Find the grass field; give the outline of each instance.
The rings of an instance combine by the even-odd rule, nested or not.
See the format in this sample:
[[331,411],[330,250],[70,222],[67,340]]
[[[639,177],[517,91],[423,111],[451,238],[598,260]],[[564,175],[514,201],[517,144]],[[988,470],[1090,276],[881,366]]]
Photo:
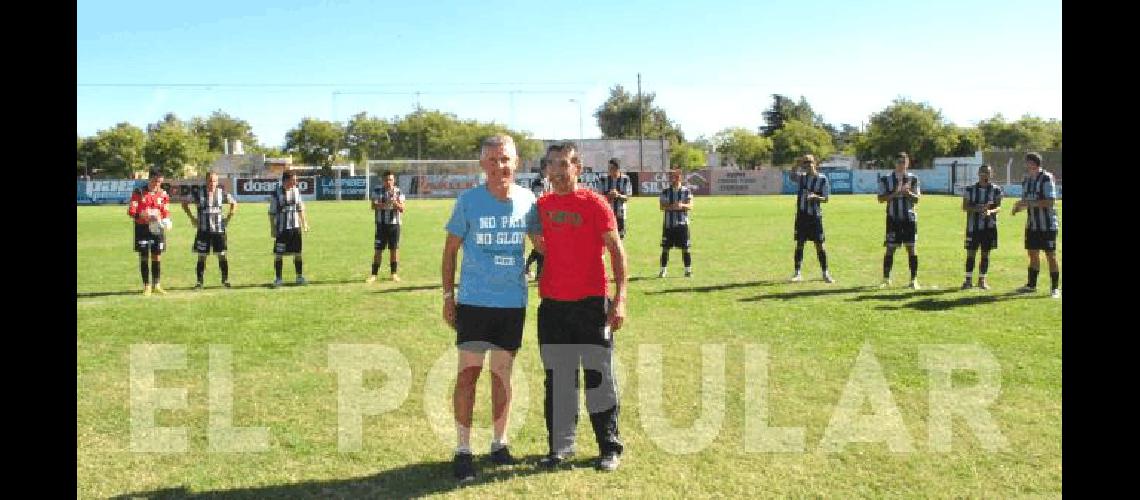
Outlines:
[[[1001,213],[1000,246],[991,257],[989,291],[962,291],[964,218],[957,198],[930,195],[919,206],[920,291],[906,289],[906,252],[896,253],[893,288],[880,289],[884,209],[871,195],[834,196],[824,218],[834,284],[823,284],[811,245],[805,251],[805,283],[791,283],[794,209],[791,196],[698,198],[692,222],[694,278],[682,278],[680,252],[673,251],[668,279],[656,279],[661,217],[651,197],[631,201],[627,247],[631,272],[628,321],[616,337],[622,405],[621,428],[627,451],[619,471],[601,474],[589,466],[597,451],[586,417],[578,425],[578,468],[543,473],[532,463],[547,450],[542,414],[542,380],[534,327],[537,292],[533,285],[524,342],[516,363],[512,450],[528,462],[508,468],[482,467],[477,482],[458,489],[451,477],[450,385],[454,379],[430,375],[454,363],[454,334],[440,318],[440,257],[451,200],[409,201],[401,243],[401,283],[365,284],[372,252],[372,216],[366,202],[309,202],[310,232],[305,237],[305,273],[311,285],[272,290],[272,247],[264,204],[242,204],[229,232],[232,290],[221,289],[215,258],[207,263],[207,290],[195,292],[191,226],[179,210],[162,269],[167,296],[143,297],[125,206],[77,207],[77,496],[84,498],[136,495],[154,497],[401,497],[426,495],[624,497],[966,497],[1061,496],[1062,301],[1047,298],[1048,271],[1042,272],[1037,296],[1012,293],[1026,278],[1026,259],[1021,240],[1025,214]],[[1000,392],[987,409],[1007,445],[992,452],[964,418],[953,419],[951,449],[942,452],[930,441],[932,380],[921,355],[933,345],[968,345],[995,358]],[[394,348],[410,367],[410,387],[393,410],[363,419],[360,451],[338,450],[338,370],[329,363],[333,344],[362,344]],[[156,371],[156,387],[186,390],[186,407],[154,411],[155,426],[184,428],[189,439],[184,451],[138,452],[131,448],[131,346],[168,343],[185,349],[185,368]],[[268,451],[240,453],[210,452],[211,387],[210,348],[227,345],[232,356],[232,426],[268,428]],[[885,441],[849,443],[836,453],[821,446],[850,381],[879,395],[853,409],[868,414],[896,405],[903,426],[888,433],[910,451],[892,451]],[[758,413],[745,393],[765,391],[768,426],[803,428],[803,451],[778,452],[746,446],[746,416]],[[472,440],[478,454],[487,453],[490,413],[489,376],[481,377],[474,422],[485,429]],[[746,375],[746,345],[767,346],[767,386]],[[399,380],[376,369],[363,376],[364,390],[378,390]],[[978,385],[984,377],[968,370],[952,372],[955,387]],[[890,399],[872,389],[879,373]],[[864,348],[875,365],[855,364]],[[696,424],[706,431],[685,437],[683,430]],[[661,346],[663,364],[654,364],[655,345]],[[292,282],[292,264],[286,260],[285,279]]]

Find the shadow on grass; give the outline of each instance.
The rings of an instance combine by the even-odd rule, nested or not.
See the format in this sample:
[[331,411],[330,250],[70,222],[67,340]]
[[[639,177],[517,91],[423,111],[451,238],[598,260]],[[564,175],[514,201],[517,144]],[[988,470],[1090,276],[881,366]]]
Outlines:
[[1024,294],[1016,292],[1010,292],[999,294],[989,294],[975,295],[976,292],[969,292],[958,297],[944,299],[931,297],[912,301],[899,305],[882,305],[876,306],[876,310],[897,310],[906,308],[921,311],[943,311],[959,307],[966,307],[1003,301],[1040,298],[1048,298],[1048,295],[1042,295]]
[[790,292],[757,295],[757,296],[739,299],[738,302],[749,302],[769,300],[789,300],[804,297],[812,297],[824,295],[833,295],[853,293],[869,290],[871,287],[866,286],[861,286],[857,287],[816,289]]
[[434,284],[432,285],[409,286],[381,289],[374,292],[380,294],[415,291],[441,289],[443,284]]
[[[454,479],[450,460],[409,464],[372,475],[346,479],[314,481],[258,487],[192,492],[183,487],[179,487],[129,493],[114,497],[122,500],[138,498],[161,499],[231,499],[294,498],[413,498],[456,491],[468,486],[505,481],[513,478],[541,474],[552,474],[564,469],[548,470],[538,467],[537,463],[542,455],[534,455],[521,458],[520,464],[512,466],[496,466],[477,456],[476,463],[477,476],[474,480],[461,485]],[[569,463],[576,468],[593,466],[593,458],[577,458]]]
[[785,283],[782,281],[767,280],[763,281],[757,281],[738,283],[731,283],[715,285],[692,287],[675,288],[657,291],[647,292],[646,295],[654,295],[676,293],[687,293],[691,292],[704,293],[740,288],[771,286],[776,284]]
[[[77,292],[77,299],[116,296],[142,295],[142,291],[141,287],[124,290],[87,292]],[[203,291],[255,289],[272,289],[272,281],[263,283],[251,283],[236,285],[227,288],[219,284],[215,285],[208,285],[203,288]],[[318,286],[347,284],[364,282],[356,280],[311,280],[305,286]],[[180,286],[176,287],[163,287],[168,292],[193,292],[198,291],[192,286]],[[283,288],[301,286],[296,284],[294,280],[284,280],[282,286]],[[156,293],[155,297],[162,297]]]
[[[958,288],[942,288],[940,289],[923,289],[915,290],[907,289],[890,294],[880,293],[876,294],[874,293],[859,296],[848,300],[855,301],[895,301],[904,300],[917,297],[939,295],[958,292]],[[874,290],[877,287],[867,287]]]

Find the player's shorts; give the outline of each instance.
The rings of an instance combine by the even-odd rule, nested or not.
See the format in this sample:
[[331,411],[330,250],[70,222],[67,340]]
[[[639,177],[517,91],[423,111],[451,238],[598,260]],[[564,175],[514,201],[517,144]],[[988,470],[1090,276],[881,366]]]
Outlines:
[[227,249],[227,239],[225,231],[218,233],[201,230],[199,230],[196,235],[192,251],[199,254],[204,255],[208,254],[212,252],[220,255],[224,255]]
[[886,232],[884,246],[891,245],[914,245],[917,238],[917,222],[903,219],[894,219],[888,216],[886,220]]
[[149,228],[149,225],[136,223],[134,231],[134,251],[141,253],[150,253],[155,255],[160,254],[165,248],[165,233],[152,233]]
[[520,348],[525,320],[526,308],[512,308],[486,307],[461,304],[457,304],[456,316],[457,346],[461,350],[481,353],[489,349],[515,351]]
[[687,250],[691,247],[689,229],[688,225],[682,225],[669,228],[663,228],[661,247],[666,249],[671,248],[679,248]]
[[966,234],[964,246],[966,250],[973,252],[980,248],[983,252],[998,248],[998,242],[997,227],[993,228],[979,229],[971,233],[969,232]]
[[1025,234],[1025,250],[1043,250],[1049,252],[1055,252],[1057,231],[1037,231],[1026,229]]
[[401,228],[401,224],[380,224],[376,224],[374,250],[382,250],[386,248],[396,251],[399,247],[399,243]]
[[809,240],[820,243],[824,242],[825,238],[822,220],[822,216],[816,216],[799,212],[797,212],[795,223],[795,229],[794,238],[797,242],[801,242]]
[[302,253],[302,239],[300,227],[279,232],[275,240],[274,251],[275,255],[294,255]]

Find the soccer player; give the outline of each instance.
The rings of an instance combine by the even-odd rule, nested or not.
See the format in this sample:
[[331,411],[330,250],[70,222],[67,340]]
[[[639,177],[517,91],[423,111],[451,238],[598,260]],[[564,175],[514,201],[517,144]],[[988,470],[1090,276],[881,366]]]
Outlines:
[[808,154],[799,160],[801,168],[798,183],[794,237],[796,242],[794,257],[795,271],[791,281],[795,282],[802,281],[801,269],[804,245],[807,240],[813,241],[824,281],[829,284],[834,281],[828,270],[826,252],[824,245],[823,217],[821,204],[829,201],[830,185],[826,176],[819,173],[814,155]]
[[[613,370],[613,334],[621,328],[625,316],[626,288],[626,257],[613,212],[607,200],[593,190],[576,187],[575,181],[581,169],[580,156],[574,143],[551,145],[547,152],[549,175],[554,190],[538,200],[547,268],[538,285],[542,301],[538,309],[538,332],[541,358],[546,372],[544,413],[548,436],[549,454],[538,463],[547,468],[558,466],[574,454],[576,429],[579,411],[579,372],[583,373],[586,387],[585,399],[600,454],[595,467],[609,472],[617,468],[624,449],[618,428],[619,403]],[[615,280],[614,295],[608,298],[603,248],[608,250]]]
[[398,269],[399,254],[398,250],[402,220],[401,214],[405,211],[405,197],[395,182],[395,175],[390,171],[386,171],[383,175],[383,185],[372,190],[371,205],[375,213],[376,228],[375,232],[374,257],[372,264],[371,274],[366,283],[375,283],[385,247],[389,249],[391,280],[398,283],[400,279],[397,273]]
[[1041,167],[1042,157],[1036,152],[1027,154],[1025,158],[1027,171],[1022,183],[1022,198],[1014,205],[1013,215],[1023,210],[1028,211],[1025,229],[1025,246],[1029,259],[1028,280],[1026,285],[1017,290],[1023,293],[1032,293],[1036,291],[1037,279],[1040,268],[1040,251],[1044,251],[1049,264],[1051,285],[1051,298],[1061,298],[1059,286],[1059,267],[1055,255],[1058,226],[1057,215],[1054,206],[1056,198],[1054,175]]
[[600,191],[609,201],[617,222],[618,233],[623,241],[626,234],[626,204],[629,197],[633,195],[632,183],[628,175],[621,172],[619,159],[615,157],[608,161],[609,174],[600,181]]
[[680,169],[676,168],[670,171],[670,177],[671,185],[662,191],[659,198],[659,207],[664,213],[663,220],[662,251],[660,259],[661,268],[657,278],[664,278],[667,274],[667,267],[670,247],[681,248],[686,277],[692,277],[690,246],[689,213],[693,206],[693,195],[691,189],[681,183],[682,175]]
[[901,244],[907,248],[910,271],[910,289],[920,289],[917,279],[918,259],[914,248],[917,236],[917,225],[915,207],[921,196],[919,180],[914,174],[908,173],[909,157],[907,153],[899,152],[895,158],[896,167],[894,172],[879,179],[877,200],[881,203],[887,203],[886,232],[884,245],[886,249],[883,264],[883,281],[881,286],[885,287],[891,285],[890,276],[896,247]]
[[967,252],[965,280],[961,287],[962,291],[972,288],[972,277],[977,251],[981,249],[981,258],[977,283],[978,288],[989,289],[986,277],[989,263],[989,252],[998,247],[997,218],[1003,195],[1001,187],[990,182],[993,170],[989,164],[982,164],[978,170],[978,182],[965,188],[963,196],[962,209],[967,213],[966,222],[965,248]]
[[[514,179],[518,158],[515,142],[509,135],[502,134],[488,137],[482,144],[480,164],[486,175],[486,183],[462,192],[456,201],[446,228],[447,233],[442,257],[443,319],[457,332],[458,371],[453,400],[457,432],[457,447],[453,462],[453,473],[459,482],[471,481],[475,476],[470,440],[470,431],[477,381],[483,366],[486,351],[490,350],[491,393],[494,434],[489,457],[492,462],[502,465],[517,463],[509,451],[506,432],[509,420],[512,390],[510,381],[515,356],[521,345],[528,294],[523,261],[526,235],[541,251],[541,236],[534,195],[531,191],[515,184]],[[455,274],[457,255],[462,246],[463,254],[458,297],[455,293]]]
[[282,259],[284,255],[293,255],[297,284],[302,286],[306,283],[303,273],[302,244],[302,232],[310,231],[304,211],[305,207],[297,182],[296,172],[286,171],[282,178],[282,185],[277,187],[269,199],[269,216],[271,228],[271,236],[275,239],[274,252],[274,260],[275,280],[272,287],[277,288],[282,285]]
[[[222,284],[227,288],[231,287],[228,277],[227,242],[226,228],[236,211],[237,204],[235,199],[219,185],[217,172],[208,172],[205,190],[193,192],[193,201],[197,207],[197,217],[189,209],[189,202],[183,202],[182,207],[190,220],[197,228],[197,232],[192,251],[198,254],[195,290],[202,290],[207,257],[211,251],[217,254]],[[222,211],[223,204],[229,204],[228,212],[223,218]]]
[[[160,169],[152,168],[149,174],[148,184],[145,189],[135,189],[129,202],[128,213],[134,223],[134,250],[139,253],[141,275],[143,283],[143,296],[149,296],[152,292],[152,281],[154,293],[166,294],[160,283],[161,271],[161,254],[165,247],[165,233],[162,222],[169,220],[169,196],[161,187],[164,177]],[[150,259],[148,268],[148,253]]]

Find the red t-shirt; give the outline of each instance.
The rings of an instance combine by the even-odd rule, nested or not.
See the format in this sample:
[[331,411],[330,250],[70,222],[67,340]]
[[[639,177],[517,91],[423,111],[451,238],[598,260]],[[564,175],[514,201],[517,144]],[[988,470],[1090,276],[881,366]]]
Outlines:
[[148,210],[153,209],[157,210],[160,219],[169,218],[170,214],[168,207],[170,200],[169,196],[165,191],[160,188],[154,193],[147,191],[146,188],[140,188],[133,193],[130,200],[128,212],[134,218],[136,223],[141,224],[146,224],[149,222],[148,217]]
[[537,202],[546,247],[539,287],[540,297],[566,301],[576,301],[592,296],[606,296],[607,280],[602,256],[605,247],[603,237],[605,233],[616,230],[616,221],[607,199],[590,190],[578,189],[569,194],[561,195],[553,192],[543,195]]

